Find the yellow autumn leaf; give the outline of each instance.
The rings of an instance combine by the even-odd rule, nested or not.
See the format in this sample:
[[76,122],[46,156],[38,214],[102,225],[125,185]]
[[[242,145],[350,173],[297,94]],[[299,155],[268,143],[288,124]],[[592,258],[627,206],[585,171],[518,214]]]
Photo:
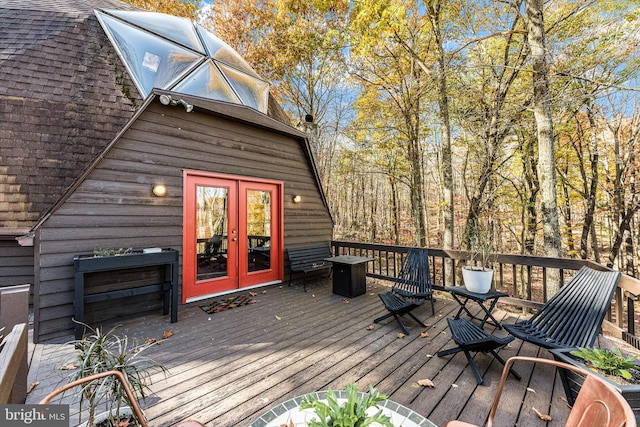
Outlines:
[[368,331],[374,330],[375,326],[374,328],[374,325],[368,325],[366,329],[366,330],[370,330]]
[[401,333],[398,333],[397,336],[397,338],[401,339],[405,337],[405,334]]
[[429,333],[425,331],[423,332],[422,332],[420,336],[421,338],[425,338],[429,337]]
[[163,339],[166,339],[172,336],[173,334],[174,333],[170,330],[169,329],[165,330],[165,331],[163,335]]

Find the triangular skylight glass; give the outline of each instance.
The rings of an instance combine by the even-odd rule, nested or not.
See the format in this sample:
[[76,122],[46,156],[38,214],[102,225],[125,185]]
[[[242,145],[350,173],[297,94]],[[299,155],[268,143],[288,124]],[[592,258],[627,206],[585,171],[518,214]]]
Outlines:
[[246,73],[258,78],[260,77],[242,57],[237,52],[224,42],[217,37],[206,30],[202,26],[198,25],[198,31],[203,40],[209,55],[210,56],[217,61],[223,62]]
[[199,25],[195,25],[187,19],[159,13],[111,10],[95,11],[99,21],[115,48],[142,96],[147,97],[154,87],[203,97],[246,105],[265,113],[267,113],[269,86],[236,51]]
[[213,99],[230,102],[238,104],[242,103],[238,97],[226,82],[218,69],[210,59],[208,61],[175,86],[173,90],[177,92]]
[[261,111],[266,110],[268,103],[268,91],[269,85],[265,82],[236,70],[221,63],[218,63],[218,65],[232,85],[235,90],[239,95],[243,103],[256,109]]
[[145,98],[151,92],[154,87],[163,88],[170,86],[191,68],[201,61],[203,57],[179,46],[106,15],[101,15],[100,17],[109,36],[119,52],[141,93]]
[[137,11],[104,10],[112,15],[167,38],[195,50],[200,53],[205,54],[204,48],[197,34],[192,22],[188,19],[160,13]]

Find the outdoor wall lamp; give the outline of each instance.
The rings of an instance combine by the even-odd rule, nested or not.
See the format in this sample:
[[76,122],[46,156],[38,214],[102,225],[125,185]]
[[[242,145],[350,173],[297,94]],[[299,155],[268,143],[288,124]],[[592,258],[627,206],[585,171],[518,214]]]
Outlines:
[[159,96],[159,98],[160,102],[164,105],[171,105],[173,106],[178,105],[182,105],[187,113],[191,112],[193,109],[193,105],[188,103],[182,99],[177,100],[173,99],[172,98],[172,97],[166,94],[163,94]]
[[161,184],[159,183],[154,185],[152,189],[153,194],[158,197],[162,197],[166,196],[167,192],[167,188],[165,184]]
[[302,199],[300,195],[294,195],[292,199],[293,203],[298,204],[296,203],[300,203]]

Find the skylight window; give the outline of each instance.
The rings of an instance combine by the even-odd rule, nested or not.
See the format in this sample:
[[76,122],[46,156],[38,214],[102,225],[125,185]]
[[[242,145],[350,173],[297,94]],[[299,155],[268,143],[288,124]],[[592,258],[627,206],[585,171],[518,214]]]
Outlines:
[[101,25],[127,69],[138,90],[143,97],[147,97],[154,87],[212,99],[247,105],[266,114],[268,103],[269,85],[248,64],[241,56],[225,43],[199,25],[195,25],[187,19],[159,13],[109,10],[95,10],[96,15]]

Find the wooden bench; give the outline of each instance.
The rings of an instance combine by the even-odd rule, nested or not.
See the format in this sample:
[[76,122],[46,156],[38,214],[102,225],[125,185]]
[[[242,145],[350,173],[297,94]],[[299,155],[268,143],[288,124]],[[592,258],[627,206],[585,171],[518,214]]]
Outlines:
[[[513,341],[514,337],[510,336],[503,338],[499,338],[486,332],[478,326],[465,318],[453,319],[448,317],[447,321],[450,329],[452,339],[459,346],[454,348],[443,350],[437,353],[438,357],[456,353],[463,351],[474,374],[478,384],[483,384],[483,378],[474,362],[473,358],[470,354],[471,351],[476,352],[491,353],[503,366],[506,362],[497,354],[495,350]],[[519,380],[522,378],[513,370],[509,371]]]
[[288,248],[287,253],[290,264],[290,270],[289,287],[294,273],[303,273],[304,277],[303,286],[306,293],[306,283],[307,273],[310,273],[322,270],[332,269],[332,263],[324,259],[333,257],[329,244],[325,244],[321,245],[296,248]]

